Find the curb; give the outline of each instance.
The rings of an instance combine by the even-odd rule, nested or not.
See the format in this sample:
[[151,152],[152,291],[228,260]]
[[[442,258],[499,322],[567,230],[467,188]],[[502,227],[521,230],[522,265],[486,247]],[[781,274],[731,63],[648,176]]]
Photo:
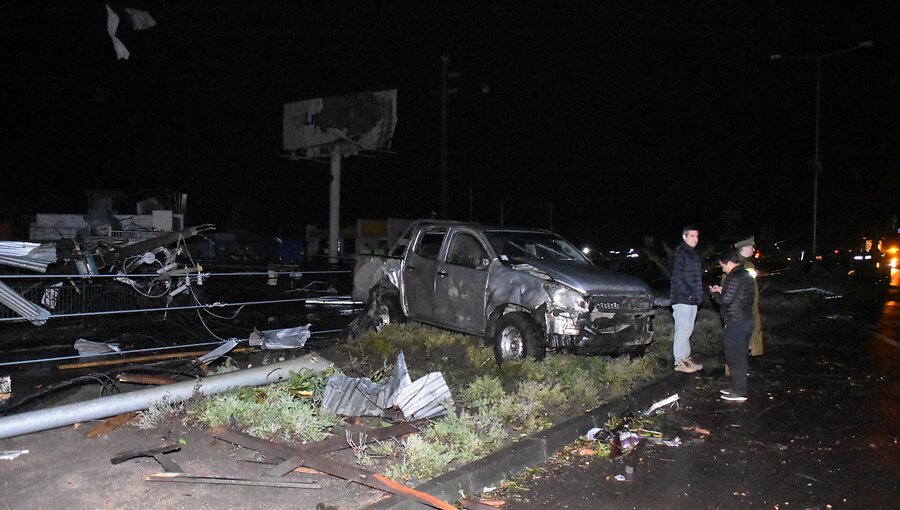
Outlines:
[[[542,432],[525,438],[511,445],[494,452],[485,457],[423,483],[415,488],[445,501],[457,501],[461,491],[467,494],[480,493],[484,487],[494,485],[505,479],[521,474],[527,468],[545,463],[551,456],[595,426],[602,426],[607,420],[609,414],[622,414],[629,409],[642,410],[659,400],[679,391],[692,378],[687,374],[676,372],[579,416],[569,419]],[[366,510],[411,510],[431,507],[400,496],[392,496],[365,507]]]

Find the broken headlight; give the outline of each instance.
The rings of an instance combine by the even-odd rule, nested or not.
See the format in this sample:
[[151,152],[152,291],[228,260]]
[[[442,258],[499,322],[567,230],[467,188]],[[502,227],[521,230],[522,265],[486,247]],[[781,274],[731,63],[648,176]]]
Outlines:
[[565,309],[580,313],[584,313],[589,312],[590,308],[589,302],[584,295],[566,286],[549,282],[544,282],[544,288],[549,296],[552,306]]

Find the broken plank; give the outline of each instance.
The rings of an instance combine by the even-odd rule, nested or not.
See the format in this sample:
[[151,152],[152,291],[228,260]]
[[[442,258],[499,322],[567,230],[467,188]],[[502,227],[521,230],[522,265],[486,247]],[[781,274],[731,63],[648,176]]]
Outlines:
[[322,457],[313,451],[303,451],[299,448],[293,448],[250,436],[246,434],[222,427],[218,427],[212,430],[213,436],[231,443],[253,449],[272,457],[290,458],[298,454],[305,455],[300,461],[300,465],[340,478],[393,494],[399,494],[414,498],[418,501],[440,509],[455,509],[455,507],[432,496],[408,487],[370,471]]
[[121,373],[116,376],[117,382],[150,385],[164,385],[174,383],[174,378],[169,376],[153,374],[127,373]]
[[283,478],[261,477],[233,477],[213,475],[201,475],[186,473],[178,473],[165,472],[161,473],[153,473],[144,478],[148,481],[165,482],[198,483],[230,485],[253,486],[284,488],[317,489],[321,489],[321,484],[317,482],[309,480],[292,480]]
[[[164,353],[162,354],[141,356],[89,362],[75,363],[59,365],[57,369],[62,370],[85,368],[121,364],[150,362],[169,359],[190,358],[196,358],[208,353],[210,351],[192,351],[190,352]],[[256,350],[255,348],[247,347],[235,348],[230,352],[250,352]]]
[[[309,456],[350,448],[345,432],[343,436],[338,434],[327,440],[308,444],[295,448],[295,454],[270,470],[267,474],[271,476],[283,476],[301,466],[304,458]],[[394,424],[388,427],[375,428],[358,432],[350,432],[351,436],[356,435],[360,440],[360,445],[404,435],[420,431],[416,423],[403,422]]]
[[130,412],[111,417],[86,432],[85,437],[92,439],[99,437],[127,423],[137,417],[138,413],[134,412]]
[[392,488],[394,493],[401,494],[414,499],[420,502],[441,510],[456,510],[456,507],[427,493],[414,489],[376,473],[373,475],[376,480],[378,480]]
[[144,447],[122,452],[110,459],[111,464],[115,465],[137,457],[151,457],[157,454],[162,454],[180,450],[181,447],[178,443],[173,442],[154,447]]

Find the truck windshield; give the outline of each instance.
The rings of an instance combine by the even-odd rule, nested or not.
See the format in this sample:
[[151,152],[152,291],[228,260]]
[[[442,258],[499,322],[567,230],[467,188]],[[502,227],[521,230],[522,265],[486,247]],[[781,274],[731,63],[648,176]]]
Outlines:
[[499,256],[505,255],[508,259],[533,259],[566,260],[589,264],[588,259],[577,249],[564,239],[554,234],[545,232],[519,231],[505,231],[489,230],[484,233]]

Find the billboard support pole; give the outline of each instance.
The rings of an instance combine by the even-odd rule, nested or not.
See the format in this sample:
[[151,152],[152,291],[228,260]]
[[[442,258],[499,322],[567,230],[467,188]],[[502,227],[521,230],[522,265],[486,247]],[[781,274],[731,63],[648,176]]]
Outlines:
[[338,262],[339,233],[340,215],[340,193],[341,151],[339,147],[334,146],[331,155],[330,171],[332,179],[330,185],[330,202],[329,225],[329,263],[334,264]]

